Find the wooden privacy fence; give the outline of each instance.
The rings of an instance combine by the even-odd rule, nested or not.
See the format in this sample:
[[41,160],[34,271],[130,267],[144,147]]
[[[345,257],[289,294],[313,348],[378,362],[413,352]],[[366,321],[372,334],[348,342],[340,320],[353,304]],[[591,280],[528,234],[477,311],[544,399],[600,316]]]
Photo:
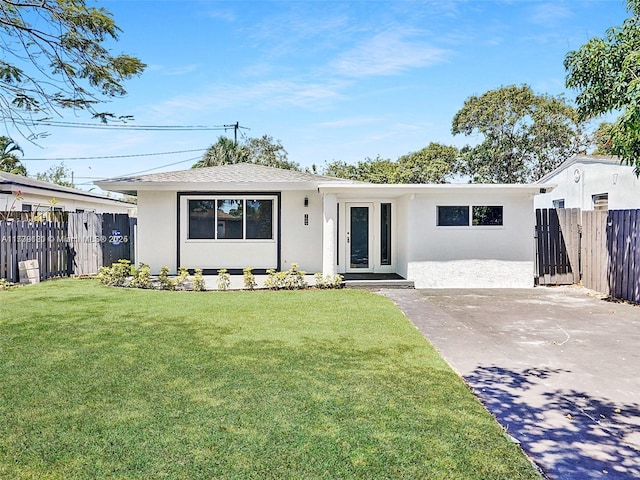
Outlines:
[[536,248],[535,277],[537,285],[566,285],[580,282],[580,256],[579,209],[536,209],[536,228],[535,232]]
[[536,285],[553,285],[581,283],[586,287],[620,299],[636,302],[640,302],[640,210],[582,211],[575,209],[537,209],[536,214]]
[[54,277],[68,275],[70,267],[66,241],[67,231],[66,223],[61,222],[0,221],[0,277],[11,282],[18,282],[18,262],[26,260],[38,260],[41,280]]
[[125,214],[99,214],[86,212],[82,213],[68,213],[66,221],[57,222],[45,221],[41,222],[21,220],[0,221],[0,277],[12,282],[19,282],[18,263],[25,260],[38,260],[41,280],[59,276],[96,274],[102,265],[108,265],[121,258],[134,261],[134,237],[136,218],[130,218]]

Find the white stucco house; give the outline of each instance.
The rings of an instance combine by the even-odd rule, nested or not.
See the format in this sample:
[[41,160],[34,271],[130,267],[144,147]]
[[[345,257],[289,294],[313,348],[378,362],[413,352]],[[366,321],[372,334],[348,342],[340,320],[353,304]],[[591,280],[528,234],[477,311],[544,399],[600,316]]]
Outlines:
[[0,212],[9,211],[39,212],[54,211],[75,212],[122,213],[135,216],[136,208],[134,204],[94,193],[67,187],[23,176],[0,171]]
[[175,272],[179,266],[202,269],[213,275],[220,267],[232,270],[252,267],[258,271],[272,268],[285,271],[294,263],[309,273],[395,273],[414,282],[416,287],[533,287],[534,255],[534,196],[551,185],[486,185],[458,184],[436,185],[377,185],[249,164],[234,164],[221,166],[103,180],[95,183],[102,189],[134,195],[138,197],[137,259],[150,265],[154,273],[165,265]]
[[552,192],[536,196],[534,204],[535,208],[579,208],[583,210],[607,210],[636,209],[640,208],[640,180],[635,176],[632,166],[622,165],[617,157],[610,156],[576,155],[563,163],[556,169],[540,179],[538,183],[543,184],[550,183],[558,185]]

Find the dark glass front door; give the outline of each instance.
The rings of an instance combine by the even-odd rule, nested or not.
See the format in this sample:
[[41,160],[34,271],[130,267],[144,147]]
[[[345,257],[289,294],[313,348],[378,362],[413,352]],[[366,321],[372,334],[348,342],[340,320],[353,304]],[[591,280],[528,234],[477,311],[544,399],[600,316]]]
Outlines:
[[369,256],[370,258],[369,229],[369,212],[370,210],[368,206],[352,206],[350,209],[350,226],[349,237],[350,268],[355,269],[368,269],[370,266]]

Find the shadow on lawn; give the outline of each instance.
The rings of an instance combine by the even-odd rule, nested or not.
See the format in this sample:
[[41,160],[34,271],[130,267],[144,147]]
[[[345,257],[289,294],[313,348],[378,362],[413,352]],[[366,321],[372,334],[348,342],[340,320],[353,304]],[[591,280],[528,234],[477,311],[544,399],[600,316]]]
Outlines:
[[[532,457],[550,479],[607,479],[624,480],[640,478],[640,406],[636,404],[616,404],[601,398],[596,398],[575,390],[560,390],[545,392],[544,380],[554,375],[570,373],[560,369],[528,369],[520,371],[491,366],[478,368],[464,378],[474,392],[507,430],[509,434],[519,441],[527,454]],[[536,395],[530,395],[537,390],[543,392]],[[541,396],[545,400],[540,404]]]

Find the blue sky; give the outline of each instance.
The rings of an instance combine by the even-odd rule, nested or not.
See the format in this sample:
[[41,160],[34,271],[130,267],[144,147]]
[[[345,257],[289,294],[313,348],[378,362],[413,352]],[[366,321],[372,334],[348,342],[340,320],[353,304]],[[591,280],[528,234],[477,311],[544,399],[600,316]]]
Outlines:
[[[461,146],[477,139],[450,135],[451,121],[467,97],[506,85],[528,83],[537,93],[562,94],[572,100],[576,93],[565,90],[563,60],[568,51],[578,48],[593,36],[602,36],[607,28],[621,23],[627,16],[624,0],[573,1],[393,1],[341,2],[311,1],[297,2],[106,0],[95,3],[109,10],[123,31],[112,50],[138,56],[148,67],[142,76],[127,82],[128,95],[105,106],[107,110],[135,116],[134,125],[222,125],[240,122],[242,135],[257,137],[267,134],[281,141],[291,159],[305,167],[333,160],[354,162],[378,155],[392,159],[435,142]],[[172,132],[93,130],[49,127],[37,147],[9,131],[25,151],[25,164],[32,175],[66,158],[149,154],[208,148],[224,131],[185,131]],[[202,153],[195,152],[179,154],[64,161],[74,172],[76,183],[144,171],[156,172],[189,168]],[[88,117],[67,112],[57,121],[86,122]]]

